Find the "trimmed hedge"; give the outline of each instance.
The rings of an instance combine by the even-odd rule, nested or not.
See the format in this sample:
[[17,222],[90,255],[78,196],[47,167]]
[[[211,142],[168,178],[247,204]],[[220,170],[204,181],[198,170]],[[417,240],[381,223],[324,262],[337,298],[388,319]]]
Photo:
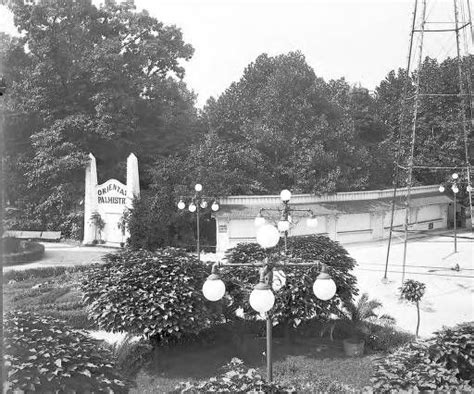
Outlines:
[[44,246],[36,242],[30,241],[20,241],[19,244],[20,247],[18,252],[9,253],[3,255],[4,261],[4,265],[11,265],[27,263],[33,261],[39,260],[43,257],[45,248]]
[[123,381],[111,362],[112,356],[111,352],[100,346],[100,342],[72,329],[62,321],[48,316],[43,316],[30,312],[16,310],[5,315],[4,339],[5,363],[7,381],[4,389],[7,394],[20,391],[27,392],[37,391],[44,392],[107,392],[124,393],[128,392],[129,384]]

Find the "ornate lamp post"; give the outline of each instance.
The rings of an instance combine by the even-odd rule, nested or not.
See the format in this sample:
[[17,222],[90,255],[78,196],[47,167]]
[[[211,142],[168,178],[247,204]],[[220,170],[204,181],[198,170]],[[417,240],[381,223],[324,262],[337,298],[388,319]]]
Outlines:
[[[457,253],[457,193],[459,193],[459,176],[456,172],[451,175],[452,182],[451,180],[451,189],[454,194],[454,204],[453,208],[454,212],[454,223],[453,227],[454,233],[454,253]],[[446,189],[444,185],[439,185],[439,192],[444,193]],[[471,185],[467,185],[466,189],[470,194],[473,189]]]
[[185,201],[187,198],[190,202],[188,206],[188,210],[192,213],[196,213],[196,240],[198,260],[200,260],[200,210],[205,209],[210,205],[212,211],[216,211],[219,209],[219,205],[216,199],[212,197],[203,196],[201,193],[203,188],[201,184],[197,183],[194,188],[195,188],[195,194],[192,196],[182,196],[177,204],[178,209],[183,210],[187,207]]
[[267,222],[264,216],[264,212],[278,212],[280,216],[277,226],[278,230],[284,234],[284,241],[285,253],[287,250],[287,242],[288,232],[293,222],[291,214],[296,213],[296,214],[303,213],[309,214],[307,221],[308,227],[315,228],[319,225],[316,217],[311,209],[296,209],[290,206],[291,192],[285,189],[280,192],[280,196],[283,206],[279,208],[261,208],[257,217],[256,217],[254,222],[256,226],[261,226]]
[[[272,358],[272,325],[271,313],[275,300],[275,296],[272,290],[273,273],[273,269],[289,266],[315,266],[320,267],[320,273],[317,277],[313,285],[313,292],[318,299],[326,301],[332,298],[336,292],[336,285],[327,272],[326,266],[318,261],[303,263],[290,263],[278,258],[266,258],[263,262],[257,263],[225,264],[221,263],[213,264],[211,274],[207,279],[203,286],[202,290],[205,297],[211,301],[218,301],[225,295],[225,285],[219,275],[219,268],[224,267],[247,266],[260,268],[260,276],[259,283],[256,284],[249,297],[249,303],[254,310],[262,314],[266,314],[266,346],[267,368],[267,379],[270,383],[273,379]],[[265,224],[260,226],[257,232],[257,242],[265,249],[271,248],[277,245],[281,234],[277,228],[269,224]]]

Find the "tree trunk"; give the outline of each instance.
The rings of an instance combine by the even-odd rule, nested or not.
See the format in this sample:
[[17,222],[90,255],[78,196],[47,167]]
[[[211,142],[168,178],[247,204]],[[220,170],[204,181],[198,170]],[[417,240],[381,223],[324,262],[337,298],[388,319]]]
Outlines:
[[417,300],[416,304],[417,310],[417,322],[416,333],[416,337],[418,337],[420,321],[420,314],[419,303]]

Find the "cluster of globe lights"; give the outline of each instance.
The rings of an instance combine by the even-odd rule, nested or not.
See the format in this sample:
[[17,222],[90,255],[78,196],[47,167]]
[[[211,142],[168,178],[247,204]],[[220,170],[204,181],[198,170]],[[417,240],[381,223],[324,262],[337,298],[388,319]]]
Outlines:
[[[456,183],[454,183],[451,187],[451,189],[456,195],[459,191],[459,189]],[[451,177],[456,182],[459,177],[460,176],[456,173],[453,173]],[[439,190],[442,194],[445,190],[445,186],[444,185],[440,185],[439,188]],[[472,192],[473,190],[472,186],[470,185],[468,185],[466,189],[468,192]]]
[[[196,212],[197,208],[197,205],[193,202],[191,202],[188,207],[189,211],[192,213]],[[177,205],[178,209],[183,210],[186,206],[185,202],[181,199],[178,203]],[[219,210],[219,204],[215,201],[214,201],[211,206],[211,211],[215,211]],[[208,202],[204,200],[203,199],[200,203],[200,207],[203,209],[207,208],[208,204]],[[198,183],[198,184],[195,185],[195,191],[197,192],[201,192],[202,190],[202,185]]]
[[[259,313],[264,313],[269,311],[273,306],[275,301],[275,297],[270,284],[264,282],[264,275],[261,275],[260,282],[255,286],[250,295],[249,302],[252,308]],[[325,265],[322,265],[322,269],[315,281],[313,285],[313,291],[316,297],[321,300],[326,301],[332,298],[336,292],[336,284],[326,271]],[[258,225],[256,237],[258,244],[265,249],[272,248],[278,244],[280,237],[280,231],[286,231],[289,229],[281,229],[281,225],[278,229],[272,225],[264,222]],[[203,295],[210,301],[219,301],[225,294],[226,288],[224,283],[221,279],[214,265],[213,271],[207,279],[202,288]],[[292,195],[288,190],[284,190],[281,194],[282,201],[288,201]]]
[[[278,230],[281,232],[285,232],[290,229],[290,225],[292,220],[290,214],[286,217],[282,216],[281,220],[277,224]],[[281,191],[280,198],[284,203],[288,203],[291,198],[291,192],[286,189]],[[318,224],[317,218],[312,214],[307,220],[308,227],[312,228],[316,228]],[[254,224],[258,227],[263,225],[266,223],[266,219],[260,214],[255,218]]]

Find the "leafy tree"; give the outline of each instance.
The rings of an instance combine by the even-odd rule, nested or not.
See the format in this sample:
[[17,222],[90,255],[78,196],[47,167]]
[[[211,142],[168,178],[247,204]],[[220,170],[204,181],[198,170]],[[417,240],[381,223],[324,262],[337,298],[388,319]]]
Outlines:
[[[1,53],[10,87],[6,104],[11,112],[25,115],[7,122],[7,144],[23,144],[29,149],[17,149],[9,160],[11,167],[19,163],[24,182],[21,187],[12,187],[11,200],[25,210],[34,205],[34,215],[41,218],[42,226],[57,227],[70,212],[75,210],[83,191],[84,166],[89,151],[98,158],[99,174],[103,180],[111,176],[124,178],[124,162],[130,151],[138,155],[143,171],[157,158],[183,149],[197,137],[200,126],[194,106],[194,96],[180,80],[185,73],[180,61],[191,59],[193,48],[184,42],[181,31],[173,26],[166,26],[149,15],[146,11],[136,12],[133,2],[117,4],[108,1],[100,9],[89,3],[68,0],[58,3],[45,1],[36,3],[11,2],[17,28],[24,34],[19,38],[2,38],[8,43]],[[18,198],[20,194],[31,196],[25,202]],[[142,179],[147,182],[145,170]]]
[[[259,168],[262,175],[253,174],[255,179],[262,183],[261,193],[273,193],[284,187],[303,192],[329,192],[365,187],[367,183],[367,172],[363,165],[368,157],[367,149],[354,143],[356,137],[353,124],[327,96],[328,87],[324,81],[317,77],[300,52],[291,52],[285,55],[273,57],[263,54],[246,68],[240,81],[234,83],[216,100],[210,100],[204,109],[203,117],[207,123],[209,132],[215,134],[221,141],[242,143],[251,152],[257,151],[262,164]],[[254,190],[247,190],[247,194],[259,192]]]
[[[324,319],[332,313],[337,314],[339,302],[349,302],[358,292],[356,285],[356,279],[350,272],[356,264],[344,248],[337,243],[324,236],[300,236],[287,238],[287,252],[290,259],[295,258],[306,262],[318,260],[327,265],[329,273],[337,285],[337,293],[331,300],[327,301],[318,300],[313,293],[312,286],[318,274],[317,267],[291,267],[284,269],[286,276],[286,284],[275,294],[276,298],[275,305],[271,312],[272,319],[277,323],[282,325],[285,330],[285,334],[288,340],[291,334],[290,327],[297,327],[301,322],[316,317]],[[259,270],[246,267],[233,267],[226,270],[223,275],[223,279],[226,284],[228,293],[232,299],[231,304],[227,311],[227,318],[232,319],[233,311],[242,308],[248,317],[255,316],[255,312],[251,309],[248,303],[248,295],[259,279]],[[244,244],[228,250],[226,257],[230,264],[244,261],[248,262],[261,261],[266,252],[258,244]]]
[[417,338],[418,336],[420,321],[420,313],[419,304],[425,292],[426,285],[421,282],[414,280],[409,279],[405,281],[400,289],[400,295],[401,299],[407,300],[407,301],[415,304],[417,309],[417,320],[416,334]]

